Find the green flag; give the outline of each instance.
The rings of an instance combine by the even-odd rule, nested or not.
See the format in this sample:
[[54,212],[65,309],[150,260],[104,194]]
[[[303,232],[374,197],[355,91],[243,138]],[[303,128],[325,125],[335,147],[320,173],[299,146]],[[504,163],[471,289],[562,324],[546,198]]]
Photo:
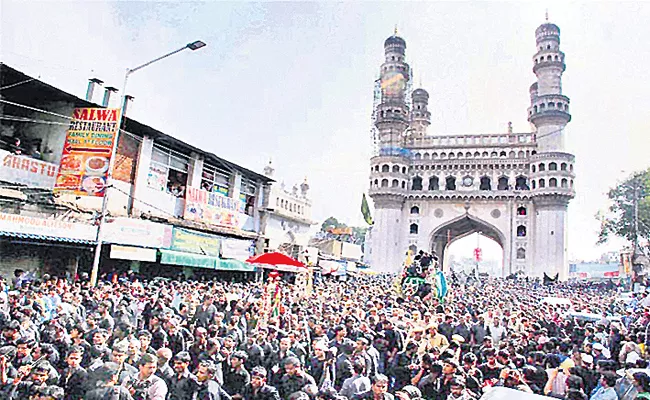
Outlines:
[[365,194],[364,192],[362,199],[361,210],[361,211],[365,221],[367,224],[372,225],[373,221]]

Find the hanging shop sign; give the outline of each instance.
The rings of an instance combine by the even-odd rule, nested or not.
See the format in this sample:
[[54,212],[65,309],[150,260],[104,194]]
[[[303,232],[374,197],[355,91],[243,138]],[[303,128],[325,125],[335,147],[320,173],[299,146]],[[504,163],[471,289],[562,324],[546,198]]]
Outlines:
[[245,261],[254,255],[254,250],[255,248],[254,241],[250,240],[244,240],[229,238],[223,238],[221,241],[221,254],[223,258],[237,260],[241,261]]
[[42,218],[14,214],[0,213],[0,231],[14,233],[78,240],[85,240],[92,241],[96,240],[97,231],[97,227],[92,225]]
[[22,184],[32,188],[52,189],[55,183],[58,171],[58,165],[22,155],[13,154],[5,150],[0,150],[0,181]]
[[115,138],[118,125],[119,109],[93,108],[78,108],[74,110],[73,117],[67,132],[55,187],[55,192],[65,192],[83,196],[103,197],[105,192],[107,176]]
[[156,262],[157,254],[157,249],[151,249],[138,247],[117,245],[111,245],[110,252],[110,258],[115,259],[131,260],[136,261]]
[[215,192],[210,192],[192,187],[188,187],[186,193],[186,198],[184,214],[184,219],[220,226],[242,229],[251,217],[240,212],[240,202],[234,199]]
[[205,233],[182,228],[174,227],[171,246],[171,250],[207,255],[215,257],[218,257],[220,253],[220,247],[221,241],[219,237]]
[[159,248],[170,248],[172,240],[172,226],[170,225],[132,218],[121,217],[110,220],[102,226],[102,240],[107,243],[138,246],[142,247]]

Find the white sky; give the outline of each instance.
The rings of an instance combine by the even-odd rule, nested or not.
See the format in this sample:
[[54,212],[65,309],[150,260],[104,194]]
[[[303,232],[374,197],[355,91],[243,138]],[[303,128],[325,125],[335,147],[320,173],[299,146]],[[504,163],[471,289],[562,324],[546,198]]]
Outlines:
[[179,54],[131,76],[128,93],[136,97],[129,114],[144,123],[259,172],[271,156],[278,176],[290,185],[308,176],[314,201],[313,217],[320,222],[330,214],[350,224],[363,224],[359,210],[362,192],[367,190],[370,145],[369,134],[373,84],[382,61],[384,39],[391,34],[396,23],[407,44],[407,59],[415,71],[415,85],[421,82],[431,95],[432,124],[428,133],[505,133],[508,120],[513,122],[515,131],[530,131],[525,115],[529,102],[528,87],[535,81],[531,59],[535,51],[534,30],[544,19],[545,8],[549,8],[550,20],[560,26],[567,67],[563,82],[564,93],[571,98],[572,121],[567,128],[567,150],[576,153],[577,195],[569,207],[569,257],[591,259],[614,246],[596,247],[597,211],[606,207],[605,192],[628,172],[647,167],[650,84],[646,71],[650,62],[650,4],[627,2],[571,3],[567,2],[455,3],[394,2],[298,3],[192,2],[77,2],[0,0],[2,29],[0,53],[3,62],[83,98],[88,78],[95,76],[116,87],[121,85],[125,68],[137,65],[199,38],[209,45],[199,51]]

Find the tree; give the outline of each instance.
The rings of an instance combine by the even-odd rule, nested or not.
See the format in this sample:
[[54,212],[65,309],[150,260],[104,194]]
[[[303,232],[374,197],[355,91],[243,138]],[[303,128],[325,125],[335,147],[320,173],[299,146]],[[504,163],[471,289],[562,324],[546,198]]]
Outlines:
[[347,227],[347,225],[343,223],[338,221],[335,217],[331,216],[324,221],[321,226],[321,231],[325,232],[330,228],[342,228]]
[[599,234],[598,243],[605,243],[611,236],[622,237],[633,243],[636,239],[650,239],[650,168],[644,171],[636,172],[608,192],[608,198],[612,203],[605,214],[600,212],[595,216],[601,223],[601,229]]

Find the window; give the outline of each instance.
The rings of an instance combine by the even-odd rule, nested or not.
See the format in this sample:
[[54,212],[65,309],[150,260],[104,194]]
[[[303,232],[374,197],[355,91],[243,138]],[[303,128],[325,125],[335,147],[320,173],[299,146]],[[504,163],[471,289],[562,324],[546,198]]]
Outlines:
[[419,214],[419,207],[417,206],[413,206],[412,208],[411,206],[410,213],[413,214]]
[[485,176],[480,178],[480,185],[479,189],[488,191],[491,190],[491,181],[489,177]]
[[508,177],[503,176],[498,179],[498,184],[497,189],[500,190],[508,190],[509,188],[509,182]]
[[412,225],[411,223],[409,230],[411,235],[412,234],[418,234],[418,232],[419,228],[417,224],[413,223]]
[[490,157],[494,158],[498,157],[498,153],[496,152],[491,152]]
[[376,165],[374,168],[376,172],[379,172],[379,165]]
[[221,167],[216,167],[208,164],[204,164],[201,182],[201,189],[211,192],[216,192],[224,195],[225,196],[229,196],[230,192],[230,188],[231,172]]
[[381,187],[383,188],[387,188],[389,184],[389,183],[388,179],[382,179],[381,183]]
[[517,237],[525,237],[526,235],[526,227],[523,225],[519,225],[517,228]]
[[431,176],[429,179],[428,191],[429,190],[439,190],[439,180],[437,176]]
[[556,178],[553,178],[549,179],[549,187],[557,187],[557,180]]
[[446,190],[456,190],[456,181],[455,177],[450,176],[446,178],[446,187],[445,185]]
[[397,179],[393,179],[395,180],[392,180],[391,187],[394,188],[399,188],[399,181]]
[[518,248],[517,251],[516,257],[518,260],[522,260],[526,258],[526,250],[523,248]]
[[529,188],[527,182],[527,177],[523,176],[516,177],[515,190],[529,190]]
[[406,174],[407,170],[406,172],[406,167],[402,167],[402,174]]
[[521,206],[517,208],[517,215],[521,216],[525,216],[527,215],[527,211],[525,207],[523,206]]
[[379,183],[377,179],[375,179],[374,182],[374,186],[377,187],[378,187]]
[[567,179],[562,179],[561,182],[561,187],[564,188],[568,188],[568,183]]
[[394,165],[392,168],[392,172],[395,173],[399,173],[400,171],[400,167],[398,165]]
[[389,165],[385,164],[382,167],[382,172],[389,172],[390,170],[390,169]]
[[562,171],[566,171],[567,169],[567,163],[562,163],[561,165],[561,169]]
[[545,186],[545,179],[540,179],[539,182],[539,187],[541,188],[545,188],[546,184]]
[[175,151],[154,144],[149,172],[147,185],[151,188],[165,192],[177,197],[185,197],[185,190],[188,180],[189,158]]
[[536,172],[536,168],[535,165],[531,165],[531,170],[534,174]]
[[413,178],[411,190],[422,190],[422,178],[418,176],[417,176]]
[[507,157],[507,153],[505,151],[501,151],[499,155],[501,157]]
[[555,162],[551,162],[549,165],[549,171],[556,171],[557,169],[557,164]]
[[539,170],[539,172],[544,172],[546,169],[546,167],[544,163],[540,163],[538,168]]
[[536,183],[533,179],[532,184],[532,189],[536,189]]

